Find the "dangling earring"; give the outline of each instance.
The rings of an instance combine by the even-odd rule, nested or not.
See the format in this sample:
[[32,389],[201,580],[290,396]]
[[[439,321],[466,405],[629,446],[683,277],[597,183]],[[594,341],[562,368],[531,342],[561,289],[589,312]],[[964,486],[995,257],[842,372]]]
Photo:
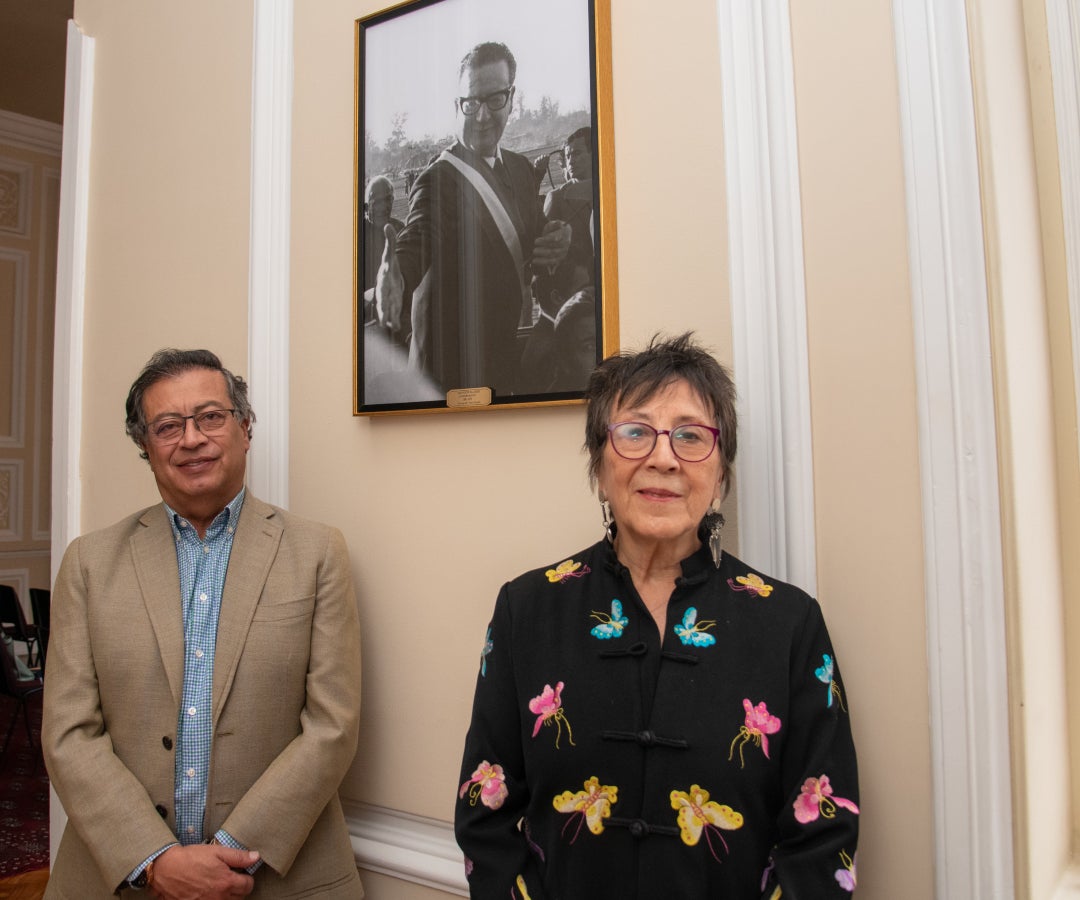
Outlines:
[[720,568],[722,557],[722,532],[725,522],[725,518],[719,511],[719,501],[715,501],[705,517],[705,525],[708,532],[708,543],[711,556],[716,568]]
[[606,499],[602,498],[600,502],[602,514],[602,523],[605,529],[606,537],[609,543],[613,544],[615,537],[615,523],[612,514],[610,504]]

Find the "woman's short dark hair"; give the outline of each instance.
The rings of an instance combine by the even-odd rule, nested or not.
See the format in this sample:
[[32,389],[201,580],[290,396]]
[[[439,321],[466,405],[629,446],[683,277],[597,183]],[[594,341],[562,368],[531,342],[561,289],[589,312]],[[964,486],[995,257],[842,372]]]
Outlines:
[[640,405],[679,380],[685,382],[702,401],[710,412],[720,433],[717,446],[723,468],[723,481],[725,496],[730,489],[730,480],[737,447],[737,421],[734,384],[727,370],[706,350],[694,342],[692,333],[688,332],[669,340],[656,334],[645,349],[637,352],[625,351],[604,360],[591,374],[584,395],[587,405],[585,450],[589,453],[588,471],[591,483],[596,484],[613,409],[618,405]]
[[247,423],[247,435],[251,438],[255,415],[250,405],[247,384],[240,376],[236,376],[223,366],[217,355],[206,349],[186,350],[167,348],[154,353],[130,388],[126,403],[125,431],[141,450],[140,458],[149,459],[145,449],[147,426],[143,405],[145,392],[154,384],[166,378],[175,377],[193,369],[206,369],[219,372],[223,376],[230,402],[238,421]]

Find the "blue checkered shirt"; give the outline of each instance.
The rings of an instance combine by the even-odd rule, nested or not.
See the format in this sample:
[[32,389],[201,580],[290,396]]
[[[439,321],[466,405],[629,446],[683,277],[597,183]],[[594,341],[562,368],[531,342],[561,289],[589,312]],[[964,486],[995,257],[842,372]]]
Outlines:
[[[242,490],[213,521],[202,539],[190,523],[165,504],[174,535],[179,573],[185,647],[182,703],[178,715],[175,766],[176,831],[180,844],[202,843],[212,734],[212,689],[217,630],[224,583],[236,528],[246,491]],[[247,849],[220,828],[214,836],[218,843],[237,849]],[[146,865],[167,849],[170,844],[148,858],[130,874],[129,880],[138,876]],[[247,870],[253,873],[261,864],[261,860]]]

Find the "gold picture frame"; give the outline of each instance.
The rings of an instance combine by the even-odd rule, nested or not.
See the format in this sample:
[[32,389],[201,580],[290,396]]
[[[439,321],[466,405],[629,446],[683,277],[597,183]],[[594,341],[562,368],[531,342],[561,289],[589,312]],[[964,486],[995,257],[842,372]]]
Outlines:
[[[354,414],[365,416],[579,404],[589,369],[618,348],[618,294],[610,14],[610,0],[410,0],[356,21],[354,152]],[[568,251],[559,263],[540,265],[540,245],[552,232]],[[537,187],[533,196],[523,159],[528,162]]]

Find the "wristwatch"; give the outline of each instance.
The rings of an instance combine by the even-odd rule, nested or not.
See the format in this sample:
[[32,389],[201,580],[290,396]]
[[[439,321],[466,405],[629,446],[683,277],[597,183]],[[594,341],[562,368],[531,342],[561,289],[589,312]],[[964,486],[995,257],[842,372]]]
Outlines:
[[154,861],[151,861],[143,870],[143,871],[130,882],[131,887],[140,890],[144,889],[152,885],[153,881],[153,873]]

